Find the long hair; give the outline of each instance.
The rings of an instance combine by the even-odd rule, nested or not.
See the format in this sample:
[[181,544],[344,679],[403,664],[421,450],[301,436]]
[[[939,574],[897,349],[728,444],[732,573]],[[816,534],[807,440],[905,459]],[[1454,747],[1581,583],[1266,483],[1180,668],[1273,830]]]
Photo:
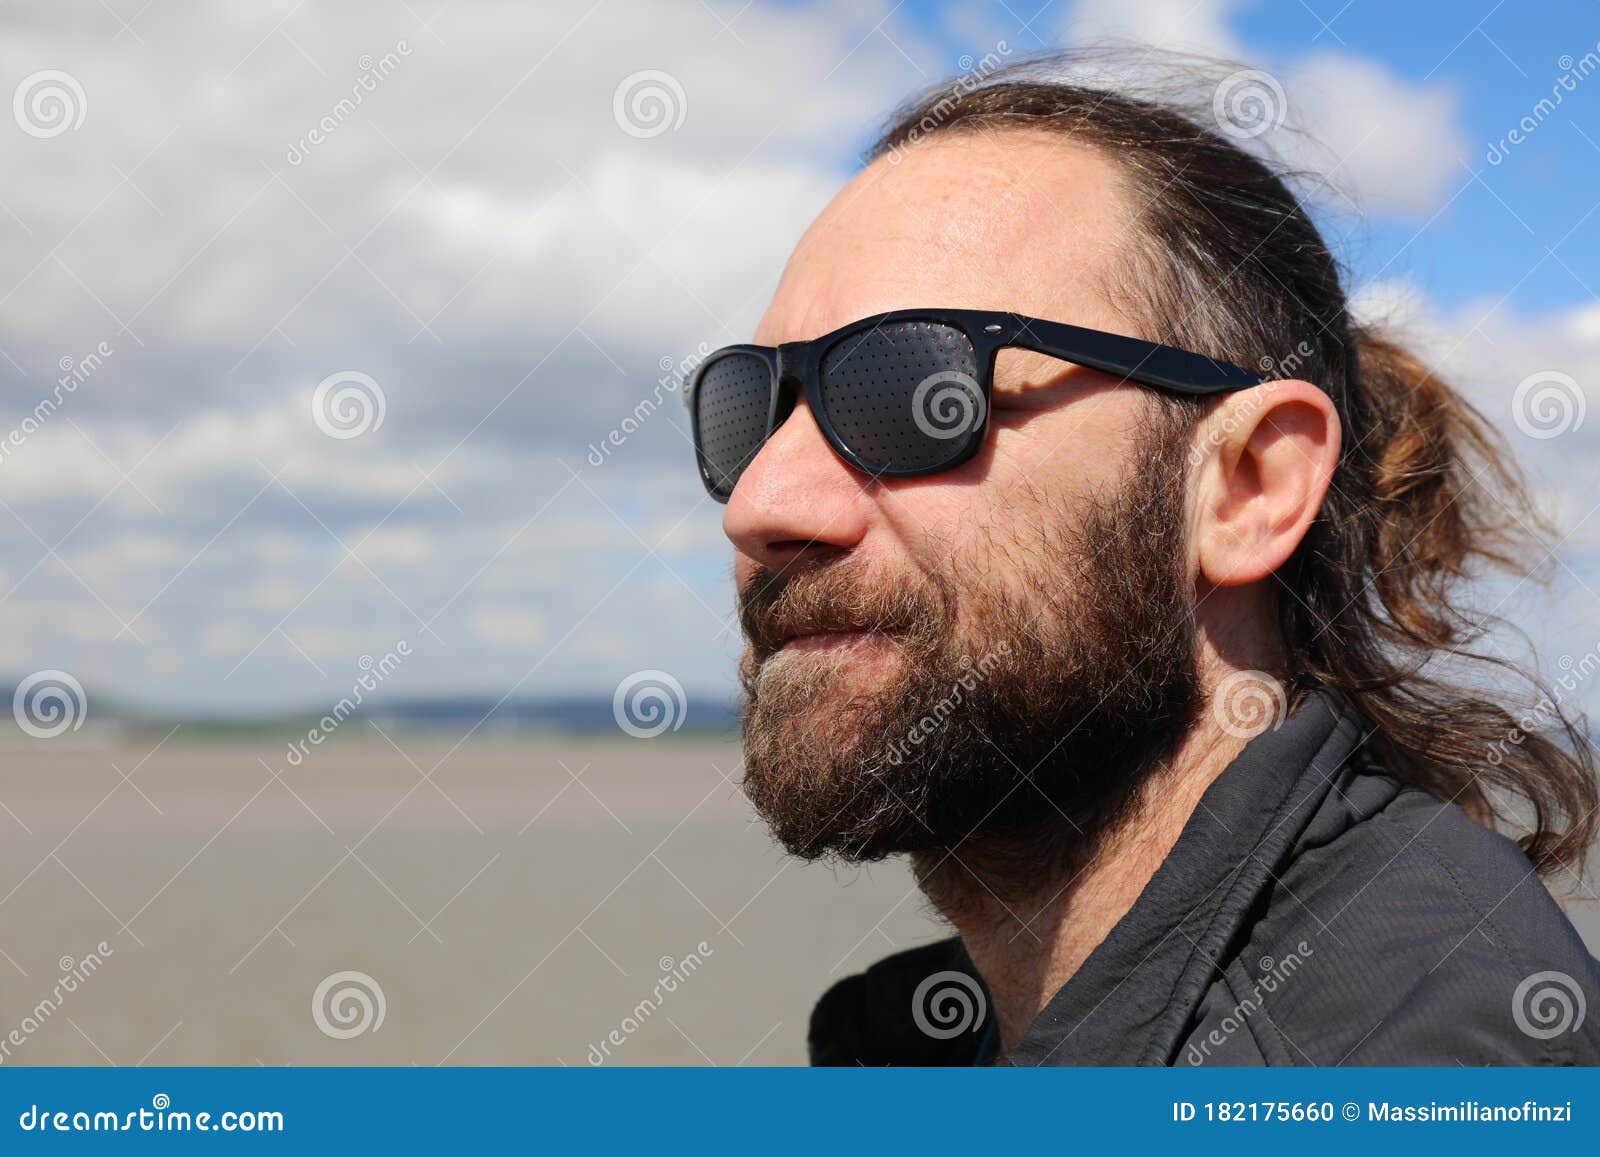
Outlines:
[[[1497,620],[1473,613],[1467,602],[1468,580],[1488,568],[1516,569],[1546,532],[1534,512],[1521,473],[1494,427],[1452,387],[1383,331],[1352,320],[1339,264],[1290,185],[1292,175],[1217,132],[1176,101],[1066,79],[1085,62],[1081,54],[1058,54],[1005,67],[974,83],[939,86],[898,109],[867,158],[890,157],[933,134],[1022,130],[1052,132],[1095,149],[1113,163],[1129,202],[1138,208],[1138,241],[1110,286],[1120,305],[1150,330],[1141,336],[1319,385],[1334,401],[1344,431],[1340,458],[1319,517],[1279,576],[1290,593],[1279,600],[1287,682],[1298,693],[1317,685],[1338,691],[1372,731],[1369,747],[1389,771],[1459,805],[1482,824],[1510,829],[1541,873],[1580,867],[1596,832],[1597,795],[1593,754],[1582,726],[1531,675],[1478,647]],[[1540,706],[1532,715],[1515,713],[1461,669],[1486,665],[1529,681]],[[1198,421],[1206,403],[1163,400]]]

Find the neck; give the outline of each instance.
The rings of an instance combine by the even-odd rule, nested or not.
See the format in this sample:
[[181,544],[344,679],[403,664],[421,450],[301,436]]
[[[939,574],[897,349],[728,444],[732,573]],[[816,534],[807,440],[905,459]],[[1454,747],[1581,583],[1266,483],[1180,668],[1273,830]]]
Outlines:
[[[919,855],[912,862],[926,896],[958,932],[992,995],[1003,1055],[1009,1054],[1031,1022],[1129,910],[1173,846],[1204,791],[1240,750],[1244,743],[1211,726],[1196,726],[1172,755],[1146,777],[1136,796],[1097,834],[1084,835],[1062,822],[1059,829],[1006,839],[973,838],[956,849]],[[1039,855],[1048,840],[1057,854]]]

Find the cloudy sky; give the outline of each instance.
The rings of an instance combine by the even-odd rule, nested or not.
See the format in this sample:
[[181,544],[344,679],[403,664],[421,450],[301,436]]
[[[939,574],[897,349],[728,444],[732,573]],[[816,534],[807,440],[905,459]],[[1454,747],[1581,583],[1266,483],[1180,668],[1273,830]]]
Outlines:
[[385,688],[394,692],[606,693],[641,668],[668,671],[696,696],[728,696],[735,640],[720,512],[699,491],[677,397],[599,453],[668,370],[700,347],[747,339],[797,234],[851,170],[871,127],[905,94],[982,60],[1115,35],[1234,58],[1283,93],[1284,125],[1261,142],[1329,176],[1317,198],[1365,309],[1391,317],[1453,372],[1520,449],[1569,535],[1544,587],[1501,585],[1484,595],[1547,646],[1550,665],[1600,645],[1600,412],[1600,303],[1600,24],[1590,6],[1466,4],[1410,9],[1366,0],[1257,5],[1227,0],[1009,0],[999,3],[431,0],[13,1],[0,10],[0,91],[14,94],[0,152],[0,622],[8,677],[57,668],[99,693],[169,708],[239,711],[314,703],[348,690],[364,657],[411,649]]

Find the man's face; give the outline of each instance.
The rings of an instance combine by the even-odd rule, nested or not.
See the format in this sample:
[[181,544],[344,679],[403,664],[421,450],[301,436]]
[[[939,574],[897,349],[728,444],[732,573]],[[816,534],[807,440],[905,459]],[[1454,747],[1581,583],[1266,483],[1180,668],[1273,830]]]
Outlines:
[[[872,481],[829,450],[803,400],[746,470],[725,511],[746,635],[746,791],[785,845],[798,854],[862,857],[954,847],[968,838],[1101,824],[1148,764],[1174,744],[1196,700],[1191,615],[1193,595],[1182,477],[1184,431],[1146,391],[1029,352],[1003,351],[996,371],[987,445],[960,468],[931,477]],[[1141,327],[1114,307],[1107,289],[1124,270],[1130,208],[1105,160],[1058,137],[1014,132],[937,138],[860,173],[822,214],[795,251],[755,339],[764,345],[812,338],[870,314],[916,306],[1002,310],[1139,336]]]

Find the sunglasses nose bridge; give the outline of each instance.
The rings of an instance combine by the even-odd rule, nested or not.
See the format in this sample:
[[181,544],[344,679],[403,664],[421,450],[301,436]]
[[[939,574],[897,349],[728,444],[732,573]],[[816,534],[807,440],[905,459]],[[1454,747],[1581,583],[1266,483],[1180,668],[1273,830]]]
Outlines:
[[776,347],[776,367],[778,383],[783,389],[803,390],[802,372],[804,355],[810,343],[801,341],[781,344]]

